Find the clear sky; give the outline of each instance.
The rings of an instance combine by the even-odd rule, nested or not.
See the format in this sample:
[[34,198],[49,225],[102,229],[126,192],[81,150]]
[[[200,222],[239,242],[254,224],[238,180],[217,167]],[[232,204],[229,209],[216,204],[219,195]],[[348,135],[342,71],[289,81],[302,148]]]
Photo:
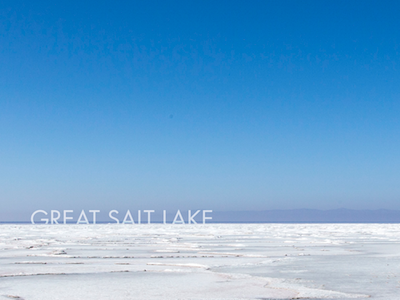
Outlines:
[[0,211],[5,212],[32,211],[38,209],[96,208],[254,210],[308,208],[400,209],[400,3],[396,1],[60,1],[12,1],[1,1],[0,15]]

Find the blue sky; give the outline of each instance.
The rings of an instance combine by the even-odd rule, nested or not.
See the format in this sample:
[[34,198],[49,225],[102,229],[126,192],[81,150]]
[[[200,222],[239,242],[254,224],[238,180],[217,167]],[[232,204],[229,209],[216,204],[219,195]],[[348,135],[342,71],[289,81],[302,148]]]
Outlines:
[[400,58],[400,4],[395,1],[75,1],[3,1],[0,10],[0,207],[3,212],[33,211],[37,209],[100,208],[248,210],[310,208],[400,209],[400,122]]

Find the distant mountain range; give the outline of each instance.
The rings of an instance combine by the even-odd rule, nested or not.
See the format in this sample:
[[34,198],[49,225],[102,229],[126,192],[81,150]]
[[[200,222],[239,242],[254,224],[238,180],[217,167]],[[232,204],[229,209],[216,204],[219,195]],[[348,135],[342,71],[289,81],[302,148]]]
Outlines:
[[374,210],[355,210],[342,208],[340,209],[327,210],[307,209],[279,210],[251,211],[214,211],[212,215],[213,217],[213,222],[221,222],[225,223],[234,222],[248,223],[257,222],[255,223],[264,222],[288,222],[311,223],[393,223],[400,223],[400,211],[396,210],[388,210],[384,209]]
[[[400,223],[400,210],[388,210],[384,209],[372,210],[355,210],[342,208],[340,209],[327,210],[307,209],[273,210],[255,211],[214,211],[208,216],[212,216],[212,220],[207,220],[207,223]],[[0,212],[0,223],[30,223],[30,213],[16,213],[12,214],[3,212]],[[108,213],[96,219],[99,223],[106,222],[104,223],[115,222],[108,218]],[[152,216],[152,223],[158,223],[162,222],[162,214],[158,211],[159,213]],[[169,211],[167,215],[167,222],[171,223],[174,218],[176,211]],[[184,219],[187,223],[187,211],[181,210]],[[197,222],[201,223],[201,213],[196,218]],[[122,209],[119,218],[123,218],[125,212]],[[143,214],[142,219],[143,224],[147,222]],[[76,222],[77,215],[71,223]]]

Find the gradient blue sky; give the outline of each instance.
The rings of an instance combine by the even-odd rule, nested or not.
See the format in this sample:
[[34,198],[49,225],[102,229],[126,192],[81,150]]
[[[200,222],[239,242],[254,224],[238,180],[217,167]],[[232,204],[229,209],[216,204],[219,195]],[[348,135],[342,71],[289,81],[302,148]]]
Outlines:
[[0,211],[13,213],[23,210],[84,208],[177,209],[251,210],[309,208],[400,209],[400,56],[400,3],[396,1],[60,1],[13,1],[1,1],[0,21]]

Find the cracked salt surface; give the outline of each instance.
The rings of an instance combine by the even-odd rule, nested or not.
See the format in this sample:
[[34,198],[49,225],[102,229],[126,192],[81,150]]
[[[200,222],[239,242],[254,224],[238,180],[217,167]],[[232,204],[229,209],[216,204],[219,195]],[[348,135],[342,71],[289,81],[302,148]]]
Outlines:
[[0,225],[0,299],[53,299],[243,299],[400,299],[400,225],[394,224],[217,224],[195,225],[162,225],[158,224],[134,225],[99,224],[95,225],[60,225],[54,226],[32,225]]

